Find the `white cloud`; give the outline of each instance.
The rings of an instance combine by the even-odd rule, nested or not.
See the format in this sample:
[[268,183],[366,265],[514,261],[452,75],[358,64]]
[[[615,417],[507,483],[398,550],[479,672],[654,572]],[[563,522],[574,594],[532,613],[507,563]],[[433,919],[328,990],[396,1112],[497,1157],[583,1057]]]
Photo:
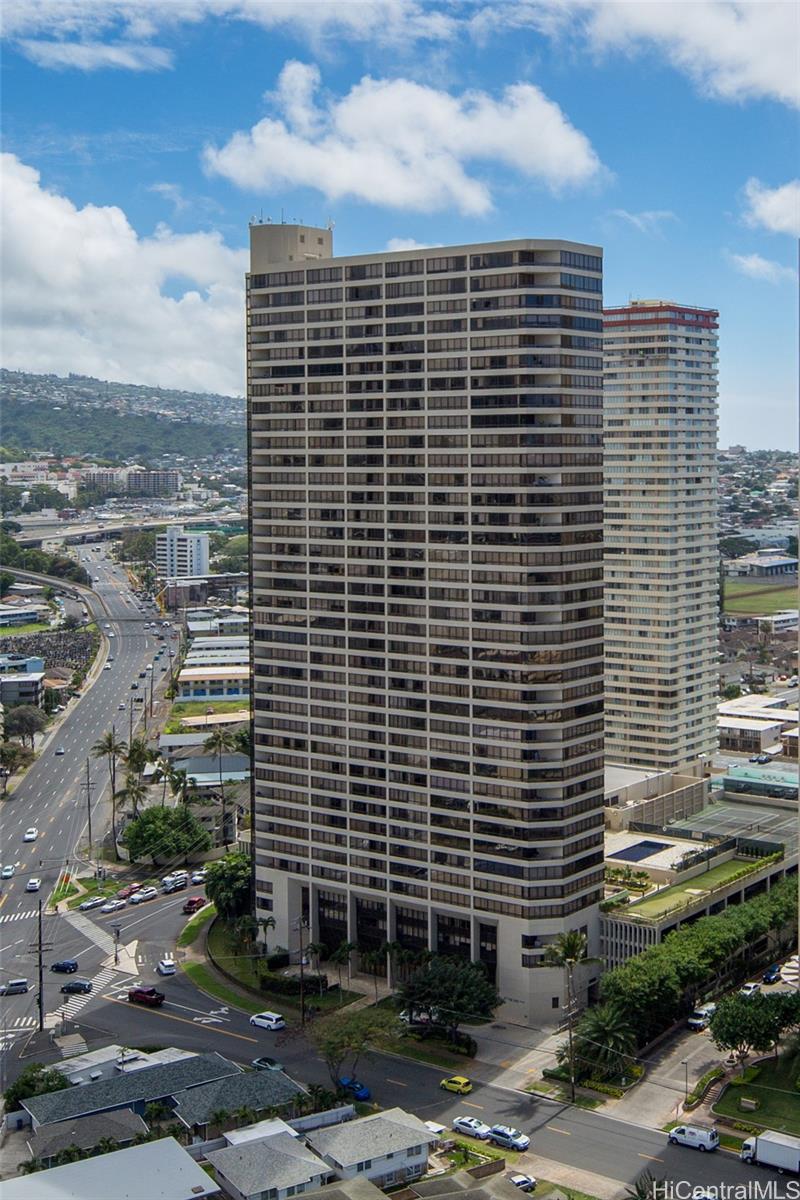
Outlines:
[[648,210],[636,213],[620,208],[612,210],[611,215],[616,217],[631,225],[641,233],[651,235],[657,235],[661,233],[661,225],[665,222],[677,220],[676,214],[669,210]]
[[319,54],[339,41],[369,42],[381,47],[410,48],[420,41],[437,42],[450,40],[459,25],[454,17],[419,0],[148,0],[144,5],[141,0],[3,0],[3,36],[18,40],[18,48],[40,67],[92,70],[105,66],[136,70],[161,69],[172,64],[168,50],[145,44],[152,38],[207,19],[243,21],[267,31],[281,29],[311,45]]
[[798,68],[798,23],[796,3],[786,0],[623,0],[511,0],[504,4],[491,4],[479,10],[470,21],[474,34],[484,41],[493,31],[532,28],[548,37],[580,37],[599,53],[616,50],[631,54],[654,49],[662,53],[675,68],[684,72],[708,95],[731,101],[765,98],[796,106],[800,103],[800,72]]
[[793,180],[781,186],[771,189],[754,177],[747,181],[744,190],[747,207],[744,220],[750,225],[763,227],[771,232],[784,233],[800,237],[800,180]]
[[172,66],[172,55],[168,50],[155,46],[133,43],[78,42],[24,39],[18,43],[18,48],[33,62],[38,66],[51,69],[77,69],[85,71],[104,69],[125,69],[137,71],[161,70]]
[[321,77],[316,67],[289,61],[282,70],[276,91],[267,95],[278,114],[259,121],[249,132],[236,132],[222,148],[207,146],[204,153],[205,168],[249,190],[274,190],[295,185],[315,188],[331,200],[348,196],[393,208],[430,211],[452,207],[467,214],[486,214],[492,205],[489,181],[467,173],[467,163],[507,167],[553,190],[590,183],[602,174],[601,164],[586,136],[571,125],[559,107],[532,84],[510,84],[498,100],[479,90],[454,95],[404,79],[377,80],[365,75],[342,99],[326,98],[323,106],[315,97]]
[[217,233],[176,234],[164,224],[150,237],[139,237],[120,208],[88,205],[78,209],[69,199],[44,188],[37,171],[10,154],[2,155],[4,193],[2,234],[4,355],[6,364],[35,371],[77,372],[147,384],[239,394],[245,389],[242,338],[243,276],[247,266],[247,251],[229,249]]
[[386,245],[386,250],[390,252],[398,252],[419,249],[425,249],[440,245],[442,243],[434,243],[420,242],[412,238],[394,237],[389,239]]
[[148,190],[161,196],[172,204],[175,212],[178,213],[183,211],[190,207],[189,203],[184,197],[180,185],[167,182],[158,182],[149,186]]
[[797,280],[797,272],[792,268],[764,258],[756,253],[741,255],[729,252],[726,256],[736,271],[752,279],[773,284],[779,284]]

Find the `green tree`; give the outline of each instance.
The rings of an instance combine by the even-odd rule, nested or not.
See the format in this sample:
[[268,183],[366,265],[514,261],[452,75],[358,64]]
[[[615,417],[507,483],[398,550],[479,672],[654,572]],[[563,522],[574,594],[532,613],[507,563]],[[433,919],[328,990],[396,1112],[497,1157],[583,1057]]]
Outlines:
[[411,1012],[438,1010],[440,1019],[447,1025],[451,1039],[455,1040],[460,1023],[490,1019],[501,1000],[495,985],[489,981],[481,964],[457,959],[435,957],[400,987],[399,994],[406,1008]]
[[69,1081],[63,1073],[56,1068],[39,1063],[33,1063],[25,1068],[11,1085],[4,1092],[5,1107],[8,1112],[20,1110],[22,1101],[31,1097],[61,1090],[70,1086]]
[[348,1062],[350,1074],[355,1075],[359,1060],[368,1049],[379,1050],[389,1044],[399,1031],[397,1016],[386,1010],[370,1008],[350,1013],[344,1010],[317,1019],[306,1026],[306,1036],[313,1044],[327,1067],[334,1088],[338,1088],[338,1082],[342,1075],[344,1064]]
[[234,852],[228,854],[223,858],[209,864],[207,869],[206,892],[207,898],[214,903],[218,913],[224,920],[232,920],[250,911],[251,903],[251,864],[249,855],[241,852]]
[[0,598],[3,598],[9,591],[15,581],[15,577],[10,572],[4,571],[0,571]]
[[[635,1031],[623,1008],[613,1003],[604,1003],[587,1010],[576,1025],[574,1033],[574,1056],[577,1076],[581,1078],[589,1077],[602,1079],[617,1078],[632,1066],[636,1045]],[[559,1049],[559,1061],[564,1061],[569,1052],[567,1045]]]
[[117,840],[117,825],[116,816],[117,797],[116,776],[117,762],[126,754],[127,744],[116,736],[114,726],[94,743],[91,749],[92,756],[97,759],[105,758],[107,762],[111,792],[112,808],[112,833],[115,855],[118,859]]
[[721,999],[711,1020],[710,1031],[712,1039],[720,1050],[733,1052],[742,1064],[752,1052],[765,1053],[776,1045],[787,1017],[780,996],[758,994],[748,997],[735,994]]
[[28,753],[23,746],[13,742],[3,742],[0,746],[0,767],[2,767],[2,791],[4,796],[7,792],[9,776],[13,774],[24,761]]
[[32,749],[35,744],[35,735],[43,731],[47,724],[47,718],[44,712],[35,705],[17,705],[8,710],[5,717],[5,733],[7,738],[19,738],[24,746],[28,741]]
[[219,785],[222,813],[222,832],[226,853],[229,845],[229,835],[223,774],[223,755],[231,753],[236,749],[237,745],[235,736],[230,730],[219,727],[212,732],[203,744],[204,749],[217,755],[219,780]]
[[727,701],[735,699],[741,696],[741,688],[739,684],[733,683],[728,683],[723,688],[721,693],[723,700]]
[[304,948],[319,978],[319,991],[322,996],[324,991],[323,978],[321,974],[321,966],[320,959],[326,955],[326,947],[324,943],[320,942],[311,942]]
[[372,974],[374,983],[375,999],[377,1005],[379,995],[378,988],[378,982],[379,976],[385,968],[386,957],[385,952],[382,948],[369,948],[359,951],[360,964],[368,973]]
[[638,1176],[633,1185],[626,1188],[625,1195],[632,1200],[657,1200],[663,1193],[664,1184],[656,1179],[649,1169],[643,1172]]
[[125,764],[128,772],[133,773],[140,778],[149,760],[150,752],[145,737],[135,736],[131,741],[124,758]]
[[126,777],[124,787],[117,792],[117,800],[124,805],[130,805],[134,819],[138,819],[140,806],[147,797],[147,788],[136,774],[130,773]]
[[188,807],[182,806],[175,809],[157,807],[149,808],[129,823],[124,832],[123,839],[134,862],[148,855],[156,862],[171,860],[181,857],[186,858],[191,852],[200,853],[211,848],[211,837]]

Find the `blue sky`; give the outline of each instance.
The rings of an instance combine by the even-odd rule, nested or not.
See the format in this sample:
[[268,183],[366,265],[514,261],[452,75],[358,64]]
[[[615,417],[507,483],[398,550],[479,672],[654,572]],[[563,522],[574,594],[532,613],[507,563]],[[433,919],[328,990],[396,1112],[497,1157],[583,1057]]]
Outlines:
[[255,214],[321,225],[333,218],[337,253],[369,252],[409,241],[432,244],[524,236],[573,238],[605,247],[605,303],[662,296],[721,310],[720,442],[786,448],[796,443],[796,238],[800,230],[797,109],[800,74],[800,9],[789,2],[524,0],[425,3],[408,0],[5,0],[4,362],[10,366],[239,393],[243,390],[242,289],[249,219]]

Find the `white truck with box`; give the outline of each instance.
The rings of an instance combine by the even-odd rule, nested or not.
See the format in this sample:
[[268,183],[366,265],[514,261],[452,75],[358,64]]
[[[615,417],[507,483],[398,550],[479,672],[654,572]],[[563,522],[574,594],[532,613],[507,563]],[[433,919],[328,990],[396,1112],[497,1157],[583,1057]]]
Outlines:
[[780,1172],[788,1171],[800,1174],[800,1138],[779,1132],[770,1131],[749,1137],[743,1142],[739,1157],[743,1162],[776,1168]]

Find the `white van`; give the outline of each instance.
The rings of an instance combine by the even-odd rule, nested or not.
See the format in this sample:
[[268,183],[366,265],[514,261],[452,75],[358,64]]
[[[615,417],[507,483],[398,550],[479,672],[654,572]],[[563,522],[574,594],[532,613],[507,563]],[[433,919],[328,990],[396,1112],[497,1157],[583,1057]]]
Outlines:
[[668,1139],[670,1144],[690,1146],[702,1152],[713,1151],[717,1150],[719,1145],[719,1136],[716,1129],[692,1125],[682,1125],[674,1128],[669,1131]]

